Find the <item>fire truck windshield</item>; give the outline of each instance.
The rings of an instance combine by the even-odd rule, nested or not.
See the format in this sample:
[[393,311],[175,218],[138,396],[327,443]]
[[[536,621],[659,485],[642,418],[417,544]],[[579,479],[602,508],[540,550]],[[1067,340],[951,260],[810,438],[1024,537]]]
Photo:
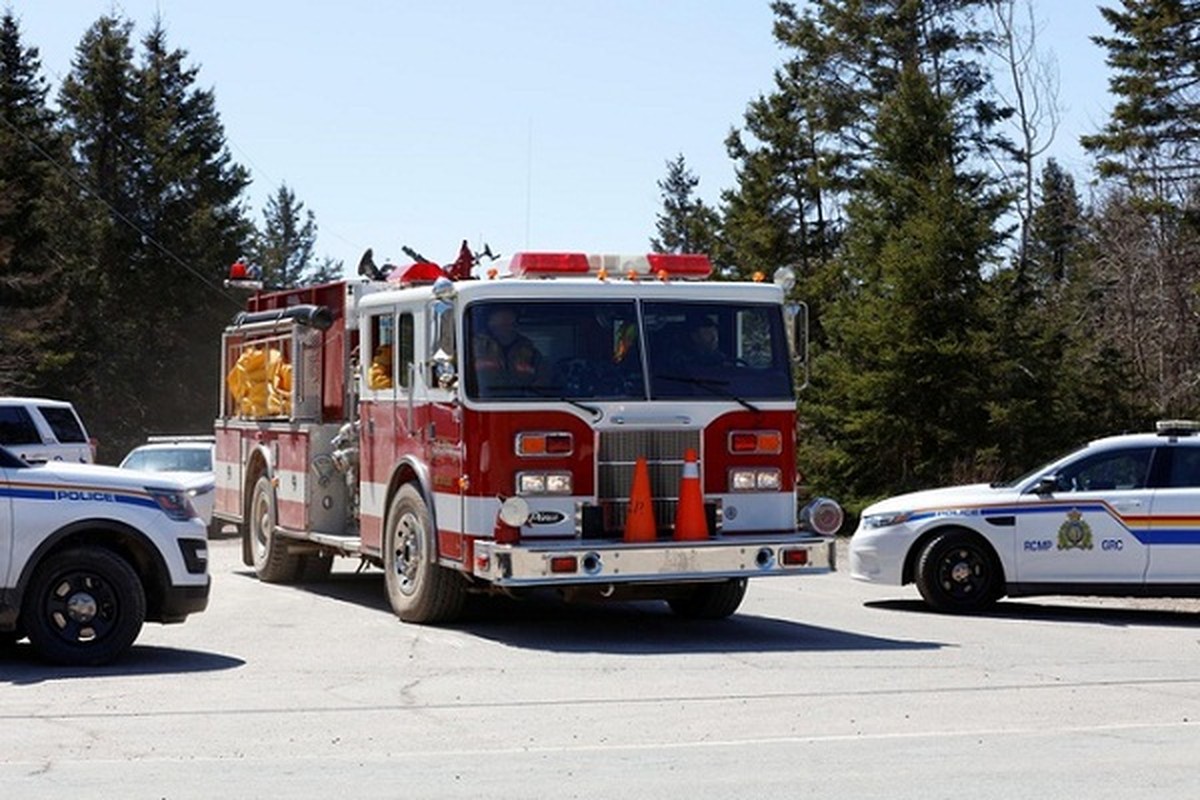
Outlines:
[[780,307],[769,304],[643,302],[640,306],[633,301],[584,302],[480,301],[467,306],[464,320],[467,364],[464,373],[467,395],[481,400],[566,400],[729,399],[744,403],[746,399],[792,399],[791,370]]

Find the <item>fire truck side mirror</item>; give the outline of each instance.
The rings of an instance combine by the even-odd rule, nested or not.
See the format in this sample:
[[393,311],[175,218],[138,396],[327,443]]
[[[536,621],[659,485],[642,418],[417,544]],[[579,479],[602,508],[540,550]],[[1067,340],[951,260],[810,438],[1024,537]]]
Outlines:
[[431,305],[433,324],[433,339],[435,346],[430,363],[434,385],[445,390],[453,390],[457,384],[458,379],[455,356],[455,327],[454,303],[446,299],[437,299]]
[[806,303],[794,302],[785,306],[785,317],[788,324],[792,361],[799,371],[801,378],[800,388],[807,386],[809,379],[809,358],[808,311]]

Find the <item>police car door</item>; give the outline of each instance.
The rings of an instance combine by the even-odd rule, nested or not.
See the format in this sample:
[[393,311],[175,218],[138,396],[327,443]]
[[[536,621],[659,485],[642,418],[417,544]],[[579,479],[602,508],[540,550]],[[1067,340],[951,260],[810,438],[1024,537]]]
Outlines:
[[1154,493],[1153,503],[1145,526],[1136,532],[1149,548],[1149,561],[1146,580],[1147,584],[1200,584],[1200,446],[1192,439],[1192,443],[1174,442],[1159,448],[1167,463],[1162,484]]
[[1147,549],[1130,530],[1130,522],[1149,513],[1152,491],[1148,485],[1154,447],[1142,446],[1083,453],[1075,460],[1059,467],[1053,481],[1041,480],[1040,493],[1037,486],[1030,487],[1023,496],[1022,513],[1017,515],[1016,583],[1027,584],[1098,584],[1139,584],[1143,581],[1148,559]]
[[15,582],[15,576],[8,576],[11,567],[13,544],[12,475],[13,470],[10,465],[15,458],[8,452],[0,448],[0,587],[11,586],[10,580]]

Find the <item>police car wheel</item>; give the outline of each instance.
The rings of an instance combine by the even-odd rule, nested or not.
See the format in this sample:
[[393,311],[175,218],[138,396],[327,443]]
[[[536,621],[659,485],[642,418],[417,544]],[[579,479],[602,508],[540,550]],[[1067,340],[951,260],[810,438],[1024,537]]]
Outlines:
[[384,535],[384,550],[385,586],[390,604],[398,617],[405,622],[422,623],[448,622],[459,616],[465,603],[466,587],[460,575],[438,564],[430,556],[434,554],[436,529],[428,509],[419,491],[410,483],[400,488],[390,504]]
[[1003,593],[1003,576],[994,556],[989,547],[979,538],[960,531],[943,533],[931,540],[921,553],[917,566],[916,582],[919,592],[928,605],[940,611],[957,613],[981,610],[993,604]]
[[746,579],[733,579],[719,583],[702,584],[689,591],[686,595],[668,600],[672,612],[678,616],[691,619],[723,619],[735,613],[744,598],[747,586]]
[[261,476],[256,483],[251,496],[248,525],[254,569],[259,579],[265,582],[274,583],[295,581],[302,567],[301,558],[288,552],[287,543],[276,534],[277,514],[276,496],[273,484],[269,478]]
[[108,663],[126,651],[138,636],[146,615],[146,599],[140,579],[128,562],[109,551],[99,548],[79,548],[62,552],[47,559],[34,573],[24,604],[22,624],[35,651],[45,660],[66,665],[96,665]]

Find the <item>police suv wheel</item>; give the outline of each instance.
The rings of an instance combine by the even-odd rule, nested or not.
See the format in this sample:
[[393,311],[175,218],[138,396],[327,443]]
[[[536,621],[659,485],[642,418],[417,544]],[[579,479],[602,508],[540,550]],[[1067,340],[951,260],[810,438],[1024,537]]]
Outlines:
[[430,623],[451,621],[461,613],[465,601],[466,587],[461,576],[437,564],[434,559],[436,530],[427,507],[419,491],[409,483],[400,488],[389,507],[384,538],[385,585],[389,601],[396,615],[405,622]]
[[277,500],[273,484],[269,478],[263,476],[258,479],[253,489],[249,511],[248,532],[250,538],[254,570],[261,581],[275,583],[295,581],[302,567],[301,557],[289,553],[286,541],[276,534],[277,514]]
[[146,602],[141,581],[128,562],[107,550],[78,548],[50,556],[34,573],[23,602],[22,624],[35,651],[46,660],[66,665],[96,665],[108,663],[126,651],[138,636],[145,618]]
[[926,604],[939,611],[957,613],[981,610],[993,604],[1003,593],[1004,585],[1002,571],[989,547],[977,537],[958,531],[942,533],[930,541],[921,553],[917,564],[916,585]]

